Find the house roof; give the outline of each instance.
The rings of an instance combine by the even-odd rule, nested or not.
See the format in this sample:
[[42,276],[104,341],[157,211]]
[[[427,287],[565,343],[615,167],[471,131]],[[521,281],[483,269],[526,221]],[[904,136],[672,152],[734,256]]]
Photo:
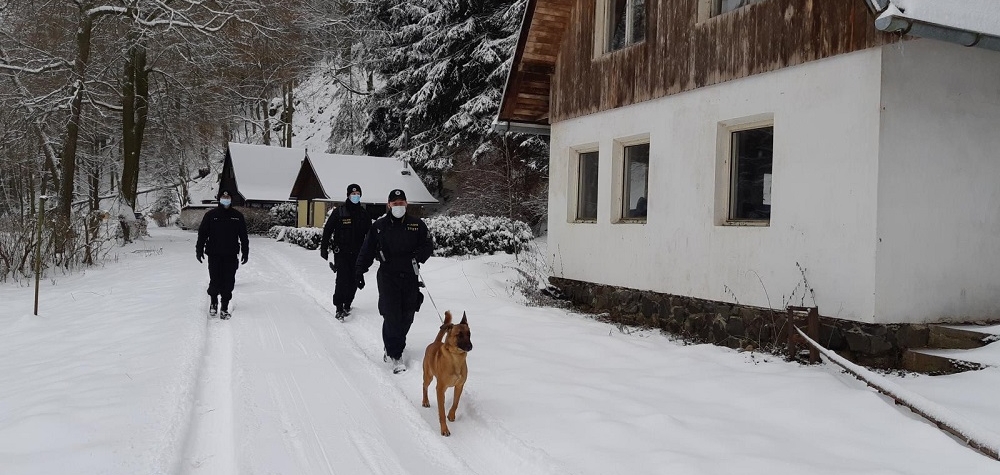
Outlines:
[[401,189],[407,194],[407,202],[417,204],[429,204],[438,202],[411,168],[399,159],[369,156],[309,153],[307,159],[315,172],[326,196],[332,200],[338,201],[346,198],[347,187],[354,182],[362,188],[362,201],[366,203],[385,203],[392,189]]
[[899,32],[910,36],[925,37],[961,44],[967,46],[977,46],[1000,51],[1000,11],[997,0],[865,0],[871,10],[878,15],[874,25],[880,30],[890,32]]
[[292,187],[306,154],[306,149],[232,143],[228,144],[228,153],[232,161],[234,177],[239,192],[245,200],[278,202],[289,200]]
[[577,0],[528,0],[525,10],[517,45],[505,86],[497,120],[540,125],[549,125],[549,95],[551,80],[561,43]]

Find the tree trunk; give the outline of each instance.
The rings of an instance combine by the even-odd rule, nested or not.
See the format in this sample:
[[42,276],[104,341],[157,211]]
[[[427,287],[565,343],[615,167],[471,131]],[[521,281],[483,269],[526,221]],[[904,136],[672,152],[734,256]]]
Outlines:
[[137,185],[139,176],[141,151],[144,132],[148,115],[148,106],[149,72],[146,66],[147,50],[138,38],[132,38],[132,45],[124,66],[124,74],[122,90],[122,113],[123,165],[120,192],[124,200],[134,209],[137,201]]
[[[74,194],[76,163],[76,158],[84,92],[84,87],[91,48],[91,39],[93,27],[93,19],[86,13],[92,2],[87,2],[80,5],[80,15],[77,36],[77,55],[74,62],[72,90],[72,98],[70,104],[70,116],[67,126],[67,133],[61,156],[61,186],[58,210],[58,233],[64,236],[69,229],[71,210]],[[62,239],[56,240],[62,245]]]
[[292,148],[292,121],[294,109],[293,98],[293,84],[291,80],[283,86],[283,87],[282,134],[282,145],[287,148]]
[[271,127],[269,117],[270,117],[269,110],[269,102],[264,98],[261,102],[263,121],[263,130],[262,145],[270,145],[271,138],[270,140]]

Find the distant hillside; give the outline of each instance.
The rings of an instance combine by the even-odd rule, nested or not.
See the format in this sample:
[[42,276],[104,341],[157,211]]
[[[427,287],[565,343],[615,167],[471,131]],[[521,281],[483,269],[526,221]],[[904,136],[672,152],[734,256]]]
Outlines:
[[319,66],[316,71],[295,87],[295,109],[292,120],[293,128],[292,146],[305,148],[309,151],[322,152],[331,152],[329,143],[334,119],[339,109],[339,100],[336,96],[339,87],[332,77],[333,73],[329,67]]

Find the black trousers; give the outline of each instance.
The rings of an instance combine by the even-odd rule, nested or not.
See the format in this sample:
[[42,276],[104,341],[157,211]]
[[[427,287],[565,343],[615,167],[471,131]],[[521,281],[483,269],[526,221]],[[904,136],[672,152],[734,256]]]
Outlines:
[[235,284],[235,276],[239,263],[237,254],[223,256],[213,255],[208,255],[208,264],[210,280],[207,293],[214,299],[221,295],[223,309],[228,309],[228,303],[232,298],[232,294]]
[[333,296],[333,303],[339,309],[351,306],[357,291],[357,283],[355,277],[355,270],[357,257],[356,253],[339,252],[334,254],[334,263],[336,270],[335,290]]
[[389,358],[400,359],[406,344],[406,337],[413,322],[415,312],[418,310],[421,300],[417,277],[411,272],[401,272],[385,271],[380,268],[377,275],[379,295],[378,309],[383,318],[382,334],[385,350]]

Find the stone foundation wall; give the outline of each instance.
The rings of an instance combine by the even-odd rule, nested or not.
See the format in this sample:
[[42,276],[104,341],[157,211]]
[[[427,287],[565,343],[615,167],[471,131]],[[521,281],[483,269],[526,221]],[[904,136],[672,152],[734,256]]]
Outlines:
[[[593,313],[608,313],[610,322],[657,328],[695,342],[708,343],[734,348],[751,348],[783,354],[787,338],[787,314],[782,310],[775,310],[591,283],[550,276],[550,282],[561,290],[562,294],[580,310]],[[906,324],[876,325],[824,317],[820,308],[820,322],[819,343],[856,363],[878,368],[897,369],[902,367],[902,356],[905,349],[927,346],[929,335],[928,325]]]

